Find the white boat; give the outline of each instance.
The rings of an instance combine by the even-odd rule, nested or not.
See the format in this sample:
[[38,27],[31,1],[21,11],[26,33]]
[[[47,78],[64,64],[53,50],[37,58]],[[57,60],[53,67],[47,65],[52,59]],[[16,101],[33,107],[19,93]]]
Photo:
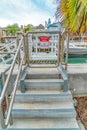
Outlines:
[[[86,47],[82,47],[80,45],[80,47],[73,44],[75,43],[70,43],[69,46],[68,54],[71,55],[76,55],[74,56],[79,55],[77,56],[82,55],[87,55],[87,48]],[[64,53],[65,55],[66,53],[66,46],[65,44]]]

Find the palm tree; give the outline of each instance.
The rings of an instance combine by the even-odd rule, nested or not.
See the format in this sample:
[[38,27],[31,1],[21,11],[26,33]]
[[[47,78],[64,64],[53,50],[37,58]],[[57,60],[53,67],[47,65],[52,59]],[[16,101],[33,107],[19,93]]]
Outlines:
[[85,32],[86,32],[87,26],[87,0],[56,0],[58,3],[58,5],[56,13],[56,18],[61,20],[61,21],[63,25],[66,29],[67,30],[68,30],[67,45],[66,60],[66,64],[65,68],[67,69],[68,61],[68,57],[69,41],[69,32],[71,32],[81,34]]
[[76,33],[80,33],[80,34],[85,32],[87,28],[87,0],[60,0],[62,1],[58,0],[56,1],[61,3],[59,5],[57,8],[56,15],[57,19],[58,18],[61,20],[65,28],[71,31],[72,32]]

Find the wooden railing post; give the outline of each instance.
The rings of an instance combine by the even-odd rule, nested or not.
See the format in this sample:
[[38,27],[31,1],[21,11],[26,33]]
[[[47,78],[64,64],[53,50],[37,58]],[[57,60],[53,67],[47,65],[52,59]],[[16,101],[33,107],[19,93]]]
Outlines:
[[62,33],[61,44],[61,65],[64,61],[64,35]]
[[67,43],[66,48],[66,61],[65,70],[67,70],[68,66],[68,57],[69,45],[69,33],[67,33],[67,38],[66,45]]
[[59,32],[59,38],[58,42],[59,40],[58,47],[58,66],[60,64],[61,60],[61,34]]
[[24,48],[23,46],[24,50],[24,55],[25,63],[29,65],[29,47],[28,38],[28,34],[25,34],[24,37]]
[[58,41],[57,52],[57,63],[59,66],[59,46],[60,34],[58,34]]
[[[8,95],[8,91],[7,89],[5,96],[4,103],[5,107],[4,105],[5,108],[4,109],[8,108],[7,109],[9,108],[10,100]],[[3,85],[4,85],[6,80],[6,76],[5,72],[2,73],[2,77]],[[13,123],[12,114],[10,114],[10,119],[9,122],[11,126]],[[4,111],[3,115],[5,113],[5,109]],[[3,106],[2,105],[2,107],[3,107]]]

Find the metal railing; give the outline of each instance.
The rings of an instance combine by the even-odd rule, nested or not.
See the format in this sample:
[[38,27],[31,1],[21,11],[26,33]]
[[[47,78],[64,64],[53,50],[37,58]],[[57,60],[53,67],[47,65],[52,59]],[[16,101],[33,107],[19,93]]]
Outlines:
[[64,89],[63,87],[64,92],[68,91],[69,86],[68,85],[68,76],[67,72],[61,64],[58,66],[58,70],[59,70],[62,77],[64,81]]
[[16,40],[15,40],[10,43],[1,43],[0,46],[0,64],[4,64],[2,63],[6,64],[11,63],[15,53],[17,49],[16,42]]
[[[9,98],[8,91],[7,90],[9,86],[9,82],[12,75],[14,68],[15,70],[15,65],[18,57],[19,57],[20,50],[22,45],[24,41],[23,36],[22,36],[20,41],[19,42],[17,51],[15,55],[9,71],[8,75],[6,79],[6,81],[4,81],[4,85],[0,98],[0,119],[1,127],[5,129],[9,124],[12,125],[13,124],[12,117],[11,113],[13,105],[16,92],[17,86],[18,86],[18,82],[20,75],[20,74],[22,70],[22,66],[24,59],[24,54],[20,60],[19,64],[17,64],[18,66],[18,70],[17,75],[15,81],[15,85],[14,83],[13,89],[10,95],[10,100]],[[3,113],[3,109],[2,104],[3,106],[3,100],[6,99],[6,106],[7,104],[6,112],[6,116],[5,113]]]

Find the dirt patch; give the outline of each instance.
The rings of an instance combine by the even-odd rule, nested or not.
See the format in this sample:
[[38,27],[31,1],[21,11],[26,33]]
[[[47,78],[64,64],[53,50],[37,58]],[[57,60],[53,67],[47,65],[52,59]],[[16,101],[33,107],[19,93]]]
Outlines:
[[77,112],[77,119],[80,119],[86,129],[87,127],[87,97],[75,97],[74,99],[78,100],[77,101],[77,106],[75,107]]

